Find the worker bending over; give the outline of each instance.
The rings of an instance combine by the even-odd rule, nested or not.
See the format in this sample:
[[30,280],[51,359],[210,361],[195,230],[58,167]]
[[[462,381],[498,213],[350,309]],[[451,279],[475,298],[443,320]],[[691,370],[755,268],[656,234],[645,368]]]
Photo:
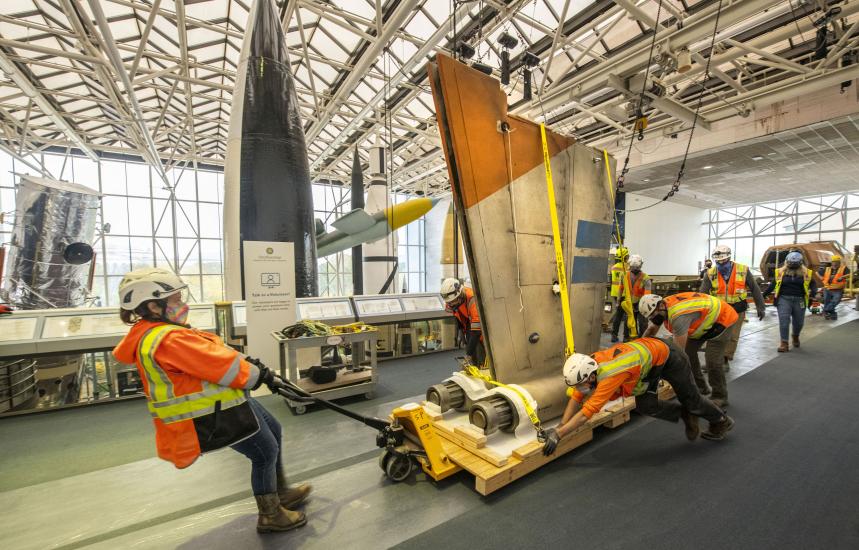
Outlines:
[[646,328],[647,321],[638,311],[637,305],[643,296],[651,293],[651,278],[641,270],[643,265],[643,258],[639,255],[631,255],[628,263],[629,269],[626,273],[621,275],[619,286],[620,307],[618,309],[624,331],[624,342],[629,340],[628,312],[623,308],[627,295],[629,295],[637,329],[636,333],[639,337]]
[[472,289],[465,286],[458,280],[454,278],[447,278],[442,283],[440,293],[446,305],[446,310],[455,317],[466,341],[466,358],[467,364],[481,366],[485,362],[485,350],[483,344],[482,327],[478,311],[476,298]]
[[611,278],[610,295],[612,299],[614,311],[611,321],[612,325],[611,340],[613,343],[618,341],[618,335],[620,326],[624,312],[620,306],[621,292],[620,294],[621,280],[625,271],[629,269],[626,263],[629,257],[629,250],[625,247],[619,246],[615,253],[615,258],[616,262],[612,267],[610,272]]
[[[683,419],[686,437],[693,442],[700,433],[698,416],[710,422],[709,429],[700,435],[705,439],[722,440],[735,422],[708,399],[701,396],[692,377],[687,356],[673,341],[656,338],[642,338],[628,343],[617,344],[592,355],[574,354],[568,358],[564,366],[564,376],[570,398],[559,426],[545,431],[544,456],[554,452],[561,437],[576,430],[601,410],[606,403],[617,398],[635,396],[636,411],[664,420],[674,422]],[[679,401],[659,401],[657,394],[659,379],[664,379],[670,383]]]
[[824,293],[823,298],[824,304],[823,308],[824,318],[830,320],[837,320],[837,313],[836,309],[842,298],[845,285],[851,271],[842,263],[841,255],[831,255],[831,266],[827,267],[823,269],[821,275],[824,288]]
[[708,270],[700,285],[699,292],[720,298],[728,303],[738,313],[738,320],[732,327],[731,334],[725,350],[725,365],[727,370],[728,362],[733,360],[748,307],[747,298],[750,289],[756,306],[758,320],[764,320],[766,306],[762,292],[748,267],[744,265],[731,260],[731,248],[724,245],[718,245],[711,256],[717,264]]
[[731,336],[730,327],[739,320],[736,311],[723,300],[709,295],[691,292],[684,292],[663,298],[652,294],[643,297],[639,303],[639,311],[651,322],[643,336],[655,336],[662,324],[672,333],[674,342],[688,355],[692,372],[698,387],[703,395],[707,395],[711,392],[703,376],[698,356],[698,352],[706,341],[705,357],[709,382],[712,389],[712,402],[723,408],[728,405],[728,395],[724,367],[724,359],[726,348]]

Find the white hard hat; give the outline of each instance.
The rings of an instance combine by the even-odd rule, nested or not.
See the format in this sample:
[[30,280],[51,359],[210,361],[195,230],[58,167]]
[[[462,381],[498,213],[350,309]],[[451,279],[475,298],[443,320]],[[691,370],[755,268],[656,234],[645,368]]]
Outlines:
[[712,254],[712,258],[718,263],[722,263],[731,259],[731,248],[726,245],[717,245]]
[[447,278],[442,282],[440,290],[441,297],[446,303],[450,303],[456,300],[462,293],[462,283],[458,280],[454,278]]
[[647,294],[642,296],[638,304],[639,313],[643,316],[648,319],[653,315],[658,305],[663,299],[661,296],[653,294]]
[[566,361],[563,368],[563,372],[565,381],[568,386],[575,386],[582,383],[587,380],[591,373],[595,372],[598,368],[597,362],[590,356],[578,353],[574,353]]
[[164,299],[187,288],[187,286],[179,276],[167,269],[154,267],[156,268],[142,268],[127,273],[119,284],[120,308],[132,311],[141,304],[149,300],[159,300]]
[[640,255],[634,254],[636,255],[631,255],[628,261],[630,267],[641,268],[643,265],[643,259]]

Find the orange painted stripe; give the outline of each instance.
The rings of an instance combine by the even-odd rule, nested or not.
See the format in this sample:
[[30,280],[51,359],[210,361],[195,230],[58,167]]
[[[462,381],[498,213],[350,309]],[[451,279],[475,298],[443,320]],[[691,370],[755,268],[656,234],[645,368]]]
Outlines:
[[[430,78],[441,128],[441,134],[453,192],[459,194],[465,208],[471,207],[543,163],[539,124],[507,113],[507,95],[500,89],[499,81],[440,53],[436,58],[438,79]],[[547,137],[551,157],[572,146],[575,140],[547,130]],[[500,121],[506,121],[510,127],[508,152],[508,138],[497,129]],[[459,178],[455,183],[451,167],[454,162]]]

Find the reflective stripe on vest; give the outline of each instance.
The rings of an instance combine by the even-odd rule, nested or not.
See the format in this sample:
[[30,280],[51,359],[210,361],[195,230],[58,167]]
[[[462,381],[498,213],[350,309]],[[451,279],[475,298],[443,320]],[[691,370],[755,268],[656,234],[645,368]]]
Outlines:
[[748,266],[734,262],[727,284],[715,265],[707,271],[711,282],[710,294],[721,298],[730,304],[746,300],[747,296],[746,277],[748,270]]
[[[804,275],[804,281],[805,303],[807,308],[809,303],[810,293],[810,285],[813,275],[810,269],[806,268]],[[774,290],[774,295],[777,299],[780,294],[780,289],[785,272],[785,268],[776,268],[776,284]]]
[[640,365],[641,366],[639,380],[633,390],[633,395],[641,395],[646,389],[649,384],[642,382],[647,376],[652,366],[652,355],[650,351],[646,346],[633,342],[624,344],[634,349],[615,357],[610,360],[600,364],[596,372],[598,382],[604,379],[618,374]]
[[693,298],[676,302],[668,308],[668,318],[670,319],[684,314],[705,312],[698,321],[693,322],[690,326],[694,331],[688,336],[693,339],[701,338],[714,324],[719,315],[721,308],[721,301],[717,298],[700,294],[701,298]]
[[167,374],[157,363],[155,354],[164,337],[170,332],[182,328],[177,326],[164,324],[154,327],[145,333],[139,345],[138,359],[147,379],[149,392],[148,399],[148,406],[151,416],[159,419],[166,424],[207,415],[215,412],[218,401],[222,410],[238,405],[247,400],[244,390],[231,388],[203,381],[203,390],[189,394],[179,396],[175,395],[172,381]]
[[640,272],[634,282],[630,282],[633,273],[628,271],[626,281],[622,283],[623,291],[623,295],[625,295],[627,286],[632,286],[631,299],[635,305],[639,302],[641,297],[649,293],[646,288],[646,283],[649,279],[646,273]]

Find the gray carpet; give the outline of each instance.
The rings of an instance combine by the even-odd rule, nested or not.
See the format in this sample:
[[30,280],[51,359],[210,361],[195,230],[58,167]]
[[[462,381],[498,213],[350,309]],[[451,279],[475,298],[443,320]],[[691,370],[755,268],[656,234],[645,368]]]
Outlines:
[[617,432],[603,435],[580,451],[571,453],[485,499],[485,504],[401,544],[401,548],[572,548],[762,549],[766,548],[859,549],[859,416],[857,412],[859,373],[855,342],[859,334],[859,320],[832,329],[731,383],[729,389],[736,426],[723,443],[700,440],[689,444],[683,436],[681,425],[640,418]]
[[[155,456],[154,432],[145,401],[139,399],[0,419],[0,492],[120,465]],[[379,364],[378,382],[375,398],[367,401],[361,396],[338,401],[358,411],[371,411],[384,403],[423,394],[427,387],[450,375],[457,367],[454,357],[462,353],[453,351],[436,353],[411,358],[386,361]],[[354,422],[327,410],[314,406],[306,415],[294,416],[279,396],[267,395],[258,398],[282,424],[290,439],[299,439],[305,434],[331,428],[333,422]],[[287,460],[294,450],[286,447]],[[367,441],[372,442],[372,432],[367,432]]]

